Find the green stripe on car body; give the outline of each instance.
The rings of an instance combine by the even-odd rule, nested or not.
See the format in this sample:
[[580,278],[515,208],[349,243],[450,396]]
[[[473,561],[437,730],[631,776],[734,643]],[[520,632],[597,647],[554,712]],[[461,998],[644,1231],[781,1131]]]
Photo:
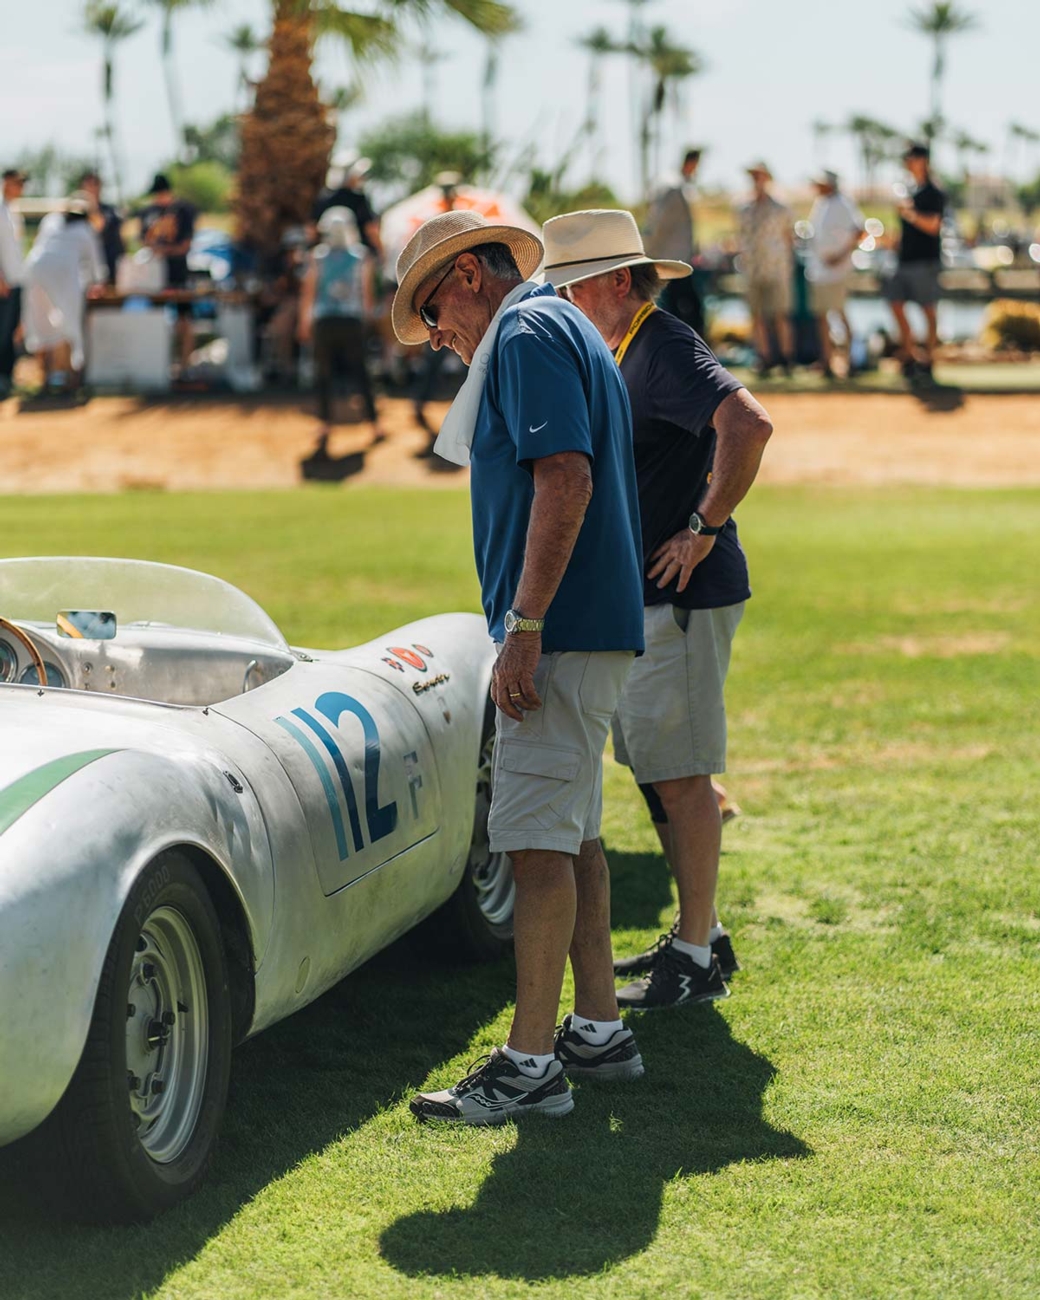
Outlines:
[[0,790],[0,836],[37,802],[65,780],[89,764],[116,751],[112,749],[96,749],[58,758],[37,768]]

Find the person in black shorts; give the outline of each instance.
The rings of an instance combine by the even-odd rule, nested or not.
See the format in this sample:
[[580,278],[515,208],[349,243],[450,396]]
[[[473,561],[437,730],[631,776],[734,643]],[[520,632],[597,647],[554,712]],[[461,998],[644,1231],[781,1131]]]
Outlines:
[[[925,144],[912,144],[902,156],[916,186],[899,205],[902,226],[897,269],[882,285],[883,295],[890,304],[900,336],[900,356],[904,376],[911,380],[919,376],[930,381],[937,336],[937,306],[940,294],[939,277],[941,266],[941,227],[947,197],[933,182],[930,171],[930,150]],[[904,308],[907,302],[916,302],[924,312],[927,328],[926,343],[921,347],[917,346]]]
[[721,841],[721,817],[711,778],[725,769],[726,731],[724,688],[733,638],[750,594],[747,565],[731,514],[753,483],[772,426],[764,409],[718,362],[702,338],[683,322],[653,305],[663,280],[688,274],[688,264],[646,256],[632,215],[621,210],[571,213],[545,223],[545,277],[586,314],[614,352],[631,403],[644,565],[644,655],[636,660],[626,682],[613,722],[615,758],[631,768],[646,797],[679,891],[679,914],[669,933],[646,953],[614,963],[617,976],[642,976],[618,992],[619,1006],[642,1011],[728,996],[725,978],[739,966],[714,905]]
[[[187,289],[189,280],[188,256],[195,230],[196,210],[190,203],[175,196],[168,178],[162,174],[156,174],[149,192],[152,202],[139,213],[141,241],[166,261],[166,288],[171,289]],[[191,303],[178,303],[175,336],[179,366],[182,374],[188,367],[194,344]]]

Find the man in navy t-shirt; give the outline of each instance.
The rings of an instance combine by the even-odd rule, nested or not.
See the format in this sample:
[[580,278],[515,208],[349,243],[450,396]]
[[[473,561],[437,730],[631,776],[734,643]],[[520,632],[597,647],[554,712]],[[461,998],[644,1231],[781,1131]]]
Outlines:
[[653,304],[662,280],[687,273],[686,263],[647,257],[631,214],[619,210],[566,214],[545,223],[546,275],[590,318],[612,350],[631,399],[642,527],[646,652],[629,675],[614,724],[615,757],[632,768],[647,799],[678,885],[680,913],[670,933],[650,951],[614,964],[618,975],[646,975],[618,992],[619,1006],[642,1010],[727,996],[725,976],[738,968],[732,945],[713,908],[719,863],[721,819],[710,777],[725,769],[726,725],[723,693],[733,637],[750,593],[746,561],[731,514],[753,482],[771,426],[764,410],[719,364],[698,333]]
[[[633,1035],[620,1023],[611,963],[608,872],[598,840],[602,800],[602,751],[632,659],[644,649],[639,511],[626,386],[599,334],[575,307],[528,279],[541,261],[542,244],[525,230],[489,224],[475,212],[452,211],[425,222],[399,257],[392,320],[399,340],[453,349],[471,369],[435,444],[439,455],[470,465],[475,554],[489,632],[499,647],[491,688],[498,711],[489,832],[491,851],[510,854],[515,878],[516,1009],[507,1044],[453,1089],[417,1095],[411,1106],[418,1118],[485,1124],[536,1111],[562,1115],[574,1108],[565,1072],[615,1079],[639,1077],[644,1069]],[[575,1009],[554,1036],[567,952],[574,968]]]

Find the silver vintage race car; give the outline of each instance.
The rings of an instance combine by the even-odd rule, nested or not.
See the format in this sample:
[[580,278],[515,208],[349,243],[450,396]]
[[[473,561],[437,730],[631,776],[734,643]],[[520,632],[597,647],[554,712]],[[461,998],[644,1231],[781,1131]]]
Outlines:
[[434,913],[445,944],[484,957],[498,956],[512,939],[513,886],[508,860],[489,851],[486,832],[494,716],[487,697],[494,653],[480,616],[453,613],[420,620],[354,649],[331,652],[290,648],[270,618],[245,594],[216,578],[177,567],[126,560],[45,558],[0,561],[0,1147],[30,1133],[29,1147],[96,1217],[147,1218],[189,1194],[205,1175],[225,1104],[232,1046],[308,1003],[387,944]]

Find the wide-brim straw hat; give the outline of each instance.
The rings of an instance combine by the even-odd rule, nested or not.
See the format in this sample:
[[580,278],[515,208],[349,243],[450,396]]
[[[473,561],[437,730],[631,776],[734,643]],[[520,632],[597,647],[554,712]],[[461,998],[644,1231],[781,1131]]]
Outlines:
[[653,265],[663,280],[687,277],[693,268],[683,261],[653,258],[646,253],[637,225],[631,213],[624,210],[586,210],[550,218],[542,228],[545,247],[545,280],[558,289],[626,266]]
[[828,169],[824,169],[815,173],[810,179],[811,184],[823,188],[838,189],[840,180],[839,176],[835,171]]
[[762,175],[768,180],[772,180],[773,176],[771,170],[766,162],[762,160],[758,160],[746,166],[745,171],[749,176]]
[[421,285],[439,271],[445,270],[459,254],[482,244],[497,243],[505,245],[511,253],[523,279],[530,279],[542,261],[543,249],[541,241],[527,230],[514,226],[489,223],[480,213],[467,210],[453,210],[428,219],[414,234],[399,256],[396,267],[398,286],[391,308],[391,319],[395,334],[402,343],[415,344],[425,342],[430,336],[414,305],[415,294]]

